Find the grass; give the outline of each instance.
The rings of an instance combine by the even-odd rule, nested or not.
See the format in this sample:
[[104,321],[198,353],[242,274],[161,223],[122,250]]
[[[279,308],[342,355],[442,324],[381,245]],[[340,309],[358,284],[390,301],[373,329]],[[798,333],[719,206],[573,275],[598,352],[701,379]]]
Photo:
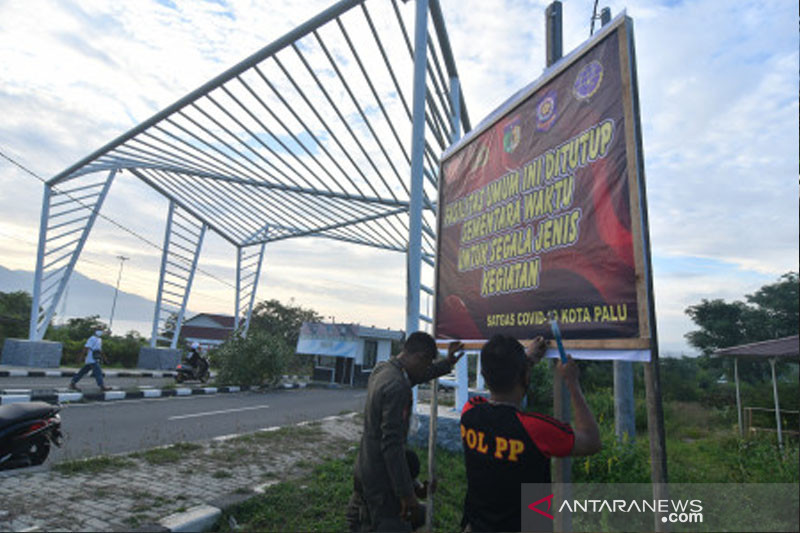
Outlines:
[[92,474],[96,474],[136,466],[136,463],[125,457],[119,456],[99,456],[94,458],[65,461],[56,464],[51,468],[55,471],[63,475]]
[[[266,488],[264,493],[226,511],[219,523],[219,531],[234,531],[230,528],[228,517],[233,516],[239,527],[236,531],[346,531],[348,527],[345,518],[345,511],[352,492],[352,479],[355,450],[342,457],[329,460],[316,467],[308,474],[296,479],[284,481]],[[460,531],[461,509],[464,500],[461,488],[465,486],[466,478],[461,454],[441,450],[437,452],[437,467],[439,482],[436,501],[435,529],[441,531]],[[427,477],[427,450],[416,449],[423,466],[422,478]]]
[[238,436],[226,441],[231,444],[244,444],[253,445],[278,444],[290,442],[299,444],[304,443],[312,443],[316,442],[320,435],[320,424],[317,422],[301,426],[296,425],[281,427],[274,430],[262,431]]
[[[730,409],[708,408],[694,402],[665,402],[665,416],[669,480],[673,483],[798,483],[798,440],[794,438],[786,441],[783,453],[778,450],[774,437],[764,436],[740,441],[732,424]],[[236,531],[346,531],[345,511],[352,489],[352,474],[356,451],[350,451],[343,457],[329,460],[315,467],[311,472],[296,479],[283,481],[267,488],[264,493],[227,511],[220,520],[219,531],[232,531],[228,517],[233,516],[238,527]],[[573,481],[601,483],[650,483],[649,448],[646,431],[640,433],[634,442],[618,443],[613,430],[613,417],[603,416],[600,422],[604,448],[598,455],[573,460]],[[466,484],[466,477],[462,454],[439,449],[437,454],[438,489],[435,500],[434,531],[459,531]],[[427,450],[416,448],[422,467],[420,479],[427,479]]]
[[352,467],[356,454],[352,452],[343,457],[327,461],[313,469],[311,473],[294,480],[278,483],[265,489],[265,493],[249,500],[224,513],[220,522],[221,531],[231,531],[228,518],[231,514],[239,525],[238,531],[347,531],[344,512],[352,490]]
[[185,455],[193,451],[199,450],[203,446],[192,443],[185,443],[181,442],[169,446],[147,450],[142,452],[130,453],[130,457],[142,459],[153,465],[158,465],[176,462],[180,461]]

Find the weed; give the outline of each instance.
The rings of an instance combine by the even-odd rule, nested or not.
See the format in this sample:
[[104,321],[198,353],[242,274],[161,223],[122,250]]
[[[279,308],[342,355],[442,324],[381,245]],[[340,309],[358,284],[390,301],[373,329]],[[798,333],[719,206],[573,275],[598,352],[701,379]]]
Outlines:
[[156,465],[177,462],[189,452],[202,449],[202,446],[194,443],[177,443],[166,447],[156,448],[131,454],[131,457],[139,458],[144,460],[151,464]]
[[221,470],[216,470],[212,475],[213,478],[218,479],[228,478],[232,477],[232,475],[229,471]]
[[94,458],[65,461],[57,464],[53,466],[53,470],[63,475],[88,474],[96,474],[101,472],[117,470],[123,468],[136,467],[135,463],[124,457],[116,456],[99,456]]

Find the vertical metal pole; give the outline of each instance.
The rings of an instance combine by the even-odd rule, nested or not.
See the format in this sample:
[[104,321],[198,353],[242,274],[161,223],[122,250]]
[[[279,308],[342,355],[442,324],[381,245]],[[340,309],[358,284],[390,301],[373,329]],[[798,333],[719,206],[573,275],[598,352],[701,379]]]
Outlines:
[[40,228],[36,268],[34,279],[34,283],[29,331],[29,340],[34,341],[39,340],[38,335],[39,310],[41,294],[41,288],[43,273],[44,255],[49,214],[51,192],[51,188],[45,184],[43,196],[42,211],[40,221]]
[[556,0],[547,7],[545,12],[546,24],[546,66],[549,67],[563,56],[562,17],[562,3]]
[[238,331],[240,320],[240,310],[241,288],[241,275],[242,255],[243,251],[242,247],[237,247],[237,261],[236,276],[235,299],[234,326],[234,331]]
[[480,352],[477,353],[476,368],[476,389],[480,391],[480,390],[484,390],[485,386],[484,379],[482,375],[482,370],[481,363]]
[[[546,66],[550,67],[563,56],[562,24],[562,5],[560,1],[554,1],[545,9],[546,41]],[[567,458],[553,459],[553,468],[554,493],[557,501],[565,501],[571,499],[571,460]],[[570,422],[570,403],[569,392],[562,378],[554,371],[553,385],[553,412],[555,417],[564,422]],[[556,514],[554,522],[554,531],[567,532],[572,530],[571,517],[570,512]]]
[[160,272],[159,283],[157,292],[154,316],[150,342],[150,346],[154,348],[157,346],[159,320],[161,309],[163,288],[165,278],[167,261],[172,222],[175,206],[174,202],[170,201],[166,225],[164,242],[161,265]]
[[769,360],[771,367],[775,411],[777,434],[778,441],[780,450],[783,450],[782,433],[782,427],[780,411],[779,398],[777,386],[776,371],[776,358],[772,358]]
[[629,361],[622,361],[614,360],[613,365],[614,403],[615,431],[617,439],[621,442],[635,440],[635,412],[633,364]]
[[738,358],[734,356],[734,369],[735,387],[736,397],[737,413],[738,427],[740,438],[744,437],[743,436],[742,411],[740,393],[740,388],[738,370]]
[[181,327],[190,294],[193,281],[205,233],[207,228],[206,224],[203,224],[201,230],[191,268],[188,278],[180,311],[176,321],[176,324],[171,343],[171,348],[176,349]]
[[[423,187],[423,167],[425,124],[426,73],[427,61],[427,32],[428,0],[416,0],[415,5],[414,73],[413,78],[413,118],[412,127],[410,193],[409,206],[409,235],[407,260],[406,336],[419,329],[421,270],[421,230]],[[434,380],[431,400],[429,449],[435,439],[436,423],[436,396],[438,381]],[[431,531],[433,514],[432,501],[430,498],[426,512],[426,530]],[[413,408],[416,413],[417,390],[415,387]],[[429,452],[429,469],[433,468],[432,456]],[[429,470],[429,475],[434,474],[433,470]]]
[[[265,248],[266,243],[262,243],[256,272],[253,281],[253,285],[251,293],[243,335],[246,336],[248,331],[255,300],[258,283],[262,267]],[[352,376],[352,369],[351,371],[351,378]]]
[[124,262],[130,258],[120,255],[116,257],[120,260],[120,266],[118,274],[118,278],[116,284],[115,289],[109,321],[109,332],[112,332],[113,321],[115,310],[119,289]]
[[419,329],[420,299],[421,243],[421,229],[423,186],[423,166],[425,123],[426,70],[427,60],[427,24],[428,0],[416,0],[413,94],[413,122],[412,126],[410,191],[409,214],[409,236],[407,258],[406,333],[408,336]]
[[[412,127],[410,182],[409,217],[409,237],[406,259],[407,269],[406,320],[405,327],[406,337],[419,329],[421,270],[421,229],[423,186],[423,168],[425,125],[425,112],[427,48],[427,20],[428,0],[416,0],[415,13],[414,73],[413,78]],[[418,388],[414,386],[412,412],[416,413]]]

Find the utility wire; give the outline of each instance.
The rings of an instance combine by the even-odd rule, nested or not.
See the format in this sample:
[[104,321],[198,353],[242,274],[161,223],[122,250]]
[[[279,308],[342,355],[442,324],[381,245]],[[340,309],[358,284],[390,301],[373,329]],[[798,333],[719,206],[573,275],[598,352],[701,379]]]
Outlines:
[[[70,193],[61,191],[54,185],[52,189],[57,190],[60,194],[64,194],[69,198],[87,209],[88,209],[113,225],[163,253],[165,248],[142,235],[107,216],[99,212],[95,207],[91,207],[80,200],[73,197]],[[0,157],[1,157],[24,172],[46,185],[46,180],[5,153],[0,148]],[[208,277],[213,279],[231,288],[236,288],[233,284],[209,272],[197,267],[197,271]],[[190,264],[188,260],[178,257],[182,261]]]

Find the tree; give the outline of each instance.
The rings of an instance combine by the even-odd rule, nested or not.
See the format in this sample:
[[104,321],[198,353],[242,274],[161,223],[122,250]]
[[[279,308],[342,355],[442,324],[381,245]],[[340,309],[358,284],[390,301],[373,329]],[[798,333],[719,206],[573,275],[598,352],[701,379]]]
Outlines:
[[747,302],[758,309],[761,330],[765,339],[786,337],[791,335],[798,334],[798,309],[800,297],[800,284],[797,272],[790,272],[783,275],[778,282],[764,286],[754,293],[746,296]]
[[0,292],[0,341],[6,338],[23,338],[27,337],[32,303],[32,297],[26,291],[17,291],[9,293]]
[[320,322],[324,317],[311,309],[307,309],[295,304],[293,298],[285,305],[275,299],[265,301],[259,302],[252,311],[249,332],[261,331],[280,336],[292,350],[296,347],[301,327],[303,322]]
[[99,315],[92,315],[87,317],[77,318],[70,318],[65,325],[56,327],[49,329],[45,336],[47,340],[61,341],[68,340],[85,342],[90,337],[98,330],[108,332],[108,328],[106,324],[99,320]]
[[282,335],[251,328],[246,338],[234,336],[221,345],[210,352],[211,363],[219,369],[215,380],[217,384],[251,385],[274,384],[283,373],[294,352],[294,347],[287,344]]
[[[797,272],[790,272],[780,277],[777,282],[763,286],[754,293],[745,296],[746,303],[738,300],[730,303],[720,299],[709,300],[703,299],[701,303],[687,308],[686,312],[701,329],[687,333],[686,337],[690,344],[702,351],[703,356],[698,362],[699,368],[707,372],[709,376],[719,375],[725,370],[731,375],[733,362],[725,358],[709,357],[713,352],[722,348],[788,336],[797,334],[800,327],[799,285]],[[770,366],[751,361],[741,361],[739,365],[741,375],[744,380],[754,382],[761,381],[769,378]]]
[[729,303],[719,299],[709,300],[703,299],[701,303],[687,308],[686,312],[701,329],[686,334],[687,339],[691,345],[699,349],[706,355],[722,348],[797,334],[800,327],[799,290],[798,273],[790,272],[783,275],[776,283],[765,285],[753,294],[746,295],[747,303],[739,301]]

